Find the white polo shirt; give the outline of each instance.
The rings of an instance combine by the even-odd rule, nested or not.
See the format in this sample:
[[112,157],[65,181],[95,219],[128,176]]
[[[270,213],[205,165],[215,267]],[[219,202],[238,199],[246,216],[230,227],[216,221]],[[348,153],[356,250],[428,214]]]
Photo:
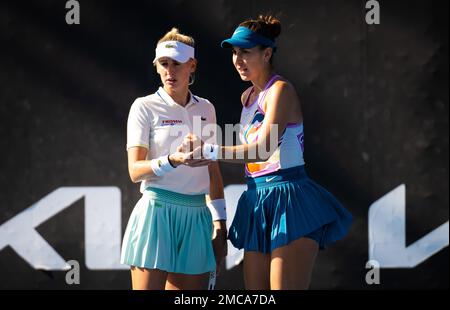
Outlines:
[[[161,86],[156,93],[145,97],[137,98],[130,108],[127,125],[127,150],[132,147],[140,146],[148,149],[147,159],[149,160],[176,152],[176,147],[180,145],[186,134],[194,133],[199,136],[203,132],[202,141],[215,144],[215,132],[216,116],[214,107],[207,99],[201,98],[190,93],[190,100],[185,107],[177,104]],[[182,165],[160,177],[154,176],[141,182],[140,192],[143,192],[149,186],[184,194],[198,194],[209,193],[209,175],[207,166],[193,168]]]

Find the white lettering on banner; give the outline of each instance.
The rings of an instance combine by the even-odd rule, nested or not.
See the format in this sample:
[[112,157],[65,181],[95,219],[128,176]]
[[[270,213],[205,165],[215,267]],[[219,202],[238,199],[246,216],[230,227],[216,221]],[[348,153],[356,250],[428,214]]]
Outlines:
[[[0,225],[0,251],[9,246],[35,269],[52,270],[70,270],[71,268],[66,262],[42,236],[37,232],[35,228],[71,205],[78,200],[84,197],[85,201],[85,257],[86,265],[89,269],[102,270],[114,269],[123,271],[129,267],[119,263],[121,239],[121,193],[118,187],[62,187],[54,191],[4,223]],[[405,185],[401,185],[372,204],[369,209],[369,259],[378,262],[380,268],[413,268],[444,248],[449,245],[449,222],[444,223],[433,231],[407,247],[405,241],[406,237],[405,208]],[[238,199],[247,186],[242,184],[227,185],[224,190],[227,203],[227,225],[231,224],[236,210]],[[235,248],[228,242],[229,250],[226,259],[226,268],[230,269],[241,262],[243,258],[243,251]]]
[[[242,184],[232,184],[234,185],[229,185],[224,188],[224,193],[225,199],[227,203],[227,229],[229,229],[235,214],[237,206],[238,201],[241,195],[246,189],[248,185]],[[225,260],[226,269],[229,270],[237,265],[243,260],[244,252],[243,250],[240,250],[234,247],[228,239],[227,241],[228,249],[228,253]]]
[[86,266],[90,269],[128,269],[128,267],[120,264],[121,224],[121,191],[116,187],[60,187],[0,226],[0,251],[8,245],[35,269],[52,270],[67,270],[71,268],[66,262],[35,229],[38,226],[80,199],[84,197],[85,201],[85,256]]
[[402,184],[372,204],[369,209],[369,260],[374,260],[378,262],[381,268],[413,268],[441,250],[449,245],[449,221],[443,224],[409,246],[406,246],[406,237],[405,200],[406,192],[405,185]]

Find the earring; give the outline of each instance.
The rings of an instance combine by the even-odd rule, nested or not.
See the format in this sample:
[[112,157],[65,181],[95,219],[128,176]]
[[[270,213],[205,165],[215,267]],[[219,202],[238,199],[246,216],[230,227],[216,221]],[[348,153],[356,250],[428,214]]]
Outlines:
[[189,86],[194,84],[195,80],[195,74],[194,72],[190,74],[189,78],[189,82],[188,84]]

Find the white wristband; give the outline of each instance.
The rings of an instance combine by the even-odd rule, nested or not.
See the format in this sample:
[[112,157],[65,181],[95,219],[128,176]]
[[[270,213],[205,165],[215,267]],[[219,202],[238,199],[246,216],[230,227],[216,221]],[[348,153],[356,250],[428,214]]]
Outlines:
[[217,160],[218,155],[220,147],[219,145],[215,144],[204,143],[202,151],[203,155],[204,158],[207,159],[214,160],[212,161]]
[[151,160],[151,167],[155,175],[160,176],[161,176],[175,169],[175,167],[173,167],[169,161],[168,157],[170,156],[166,155],[155,159]]
[[213,221],[221,220],[225,220],[227,219],[226,208],[226,204],[225,199],[217,199],[215,200],[211,200],[211,201],[207,203],[207,205],[211,213]]

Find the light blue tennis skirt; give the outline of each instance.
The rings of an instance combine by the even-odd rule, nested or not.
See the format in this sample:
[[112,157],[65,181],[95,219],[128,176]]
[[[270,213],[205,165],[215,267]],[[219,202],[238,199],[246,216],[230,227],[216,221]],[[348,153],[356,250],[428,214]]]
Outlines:
[[342,238],[346,235],[352,221],[352,216],[331,193],[308,177],[303,165],[291,168],[285,169],[264,176],[253,178],[247,178],[248,190],[243,193],[239,200],[236,213],[229,231],[229,239],[236,248],[253,251],[268,253],[297,239],[305,237],[315,240],[321,249]]
[[132,212],[124,236],[121,254],[121,263],[127,265],[150,269],[157,269],[173,273],[194,274],[200,274],[213,271],[216,265],[212,244],[212,233],[213,229],[211,213],[205,203],[205,195],[186,195],[156,188],[147,188]]

